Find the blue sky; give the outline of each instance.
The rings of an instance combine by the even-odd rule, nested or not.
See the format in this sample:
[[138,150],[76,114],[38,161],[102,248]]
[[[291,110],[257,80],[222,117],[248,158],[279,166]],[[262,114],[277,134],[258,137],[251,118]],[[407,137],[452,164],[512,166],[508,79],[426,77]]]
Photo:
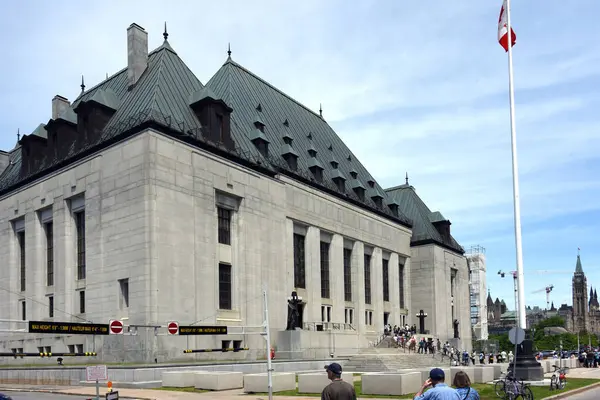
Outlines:
[[[428,205],[452,220],[453,233],[465,248],[478,243],[487,249],[488,283],[494,297],[504,297],[513,308],[512,281],[498,279],[497,270],[515,270],[507,70],[507,56],[497,42],[497,23],[501,0],[362,1],[358,2],[305,0],[301,2],[263,1],[208,1],[48,2],[40,0],[0,5],[3,53],[0,69],[0,148],[7,150],[15,145],[17,128],[26,134],[50,117],[52,97],[58,93],[72,100],[77,96],[82,73],[89,88],[126,65],[126,27],[134,21],[148,30],[151,49],[161,44],[163,24],[167,20],[170,43],[202,82],[206,82],[225,60],[228,41],[232,43],[233,59],[316,111],[322,102],[325,117],[384,187],[403,183],[406,170],[412,184]],[[581,247],[583,267],[590,283],[600,285],[600,250],[597,227],[600,218],[599,129],[600,45],[595,27],[600,6],[598,0],[579,0],[569,3],[556,0],[513,0],[513,24],[518,40],[514,50],[517,128],[520,168],[526,297],[528,304],[545,305],[545,293],[530,293],[553,283],[556,287],[551,299],[557,304],[571,301],[571,274],[575,267],[577,248]],[[541,275],[538,270],[551,270],[557,273]]]

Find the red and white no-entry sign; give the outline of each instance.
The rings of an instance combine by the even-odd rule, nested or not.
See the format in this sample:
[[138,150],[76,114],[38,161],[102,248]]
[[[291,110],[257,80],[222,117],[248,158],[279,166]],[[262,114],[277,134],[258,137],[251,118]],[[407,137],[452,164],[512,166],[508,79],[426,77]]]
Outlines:
[[167,328],[168,328],[168,332],[173,335],[178,334],[179,330],[179,326],[178,322],[171,321],[173,322],[169,322]]
[[123,334],[124,329],[123,328],[123,322],[118,320],[110,320],[109,323],[109,333],[112,334]]

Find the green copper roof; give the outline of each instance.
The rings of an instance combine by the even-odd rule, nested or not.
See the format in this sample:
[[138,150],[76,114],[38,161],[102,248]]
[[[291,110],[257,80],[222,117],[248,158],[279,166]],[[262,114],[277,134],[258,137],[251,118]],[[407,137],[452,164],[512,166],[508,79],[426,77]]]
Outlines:
[[[248,139],[248,133],[254,129],[257,121],[264,126],[264,134],[269,142],[269,153],[277,157],[289,150],[282,138],[288,137],[293,139],[293,148],[298,155],[298,170],[311,177],[310,167],[317,165],[323,167],[323,182],[333,182],[334,177],[346,179],[357,173],[352,183],[353,187],[369,187],[365,201],[369,206],[377,208],[371,196],[380,196],[383,200],[384,209],[391,201],[380,186],[375,182],[367,170],[336,133],[321,116],[229,58],[206,85],[232,108],[231,121],[232,136],[238,145],[248,152],[257,153],[255,146]],[[399,219],[410,225],[410,220],[401,211]],[[349,196],[356,196],[349,186],[346,191]],[[372,187],[367,185],[370,180],[374,182]],[[337,163],[337,169],[331,162]],[[242,137],[247,140],[237,140]]]
[[578,253],[577,257],[576,268],[575,273],[578,274],[582,274],[584,273],[582,268],[581,259],[580,261],[580,256]]
[[[42,160],[37,169],[25,177],[20,175],[20,161],[6,168],[0,176],[0,193],[7,193],[27,181],[73,161],[87,153],[91,153],[146,126],[158,127],[166,134],[173,135],[266,173],[284,173],[343,199],[410,227],[413,223],[401,212],[396,217],[388,206],[392,201],[340,138],[321,116],[233,61],[229,58],[204,87],[166,40],[160,47],[149,53],[147,67],[135,85],[130,88],[125,68],[79,95],[63,118],[75,123],[77,106],[87,101],[100,103],[116,111],[95,141],[77,147],[73,144],[65,157],[59,160],[49,155]],[[190,105],[190,101],[198,101],[205,98],[220,99],[233,109],[231,116],[231,134],[234,144],[228,149],[217,143],[208,143],[202,134],[202,127]],[[347,179],[352,178],[352,187],[367,187],[367,195],[363,198],[346,185],[345,191],[335,184],[334,177]],[[269,156],[264,158],[251,139],[264,138],[269,144]],[[291,170],[284,158],[288,154],[298,154],[297,169]],[[315,178],[310,170],[311,165],[322,167],[322,181]],[[264,132],[255,130],[264,126]],[[333,159],[339,165],[331,165]]]
[[446,239],[437,230],[433,223],[446,220],[440,212],[432,212],[417,194],[413,186],[406,184],[391,188],[386,189],[387,196],[395,200],[403,214],[413,221],[413,230],[411,243],[416,244],[431,241],[446,247],[462,254],[465,251],[453,237]]

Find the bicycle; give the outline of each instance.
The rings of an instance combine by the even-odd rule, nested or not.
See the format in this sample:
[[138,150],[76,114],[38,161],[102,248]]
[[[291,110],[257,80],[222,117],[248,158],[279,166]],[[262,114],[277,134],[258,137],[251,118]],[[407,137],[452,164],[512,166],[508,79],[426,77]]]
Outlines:
[[522,380],[517,379],[509,372],[502,378],[495,383],[495,391],[496,395],[504,400],[515,400],[519,398],[526,400],[534,400],[533,394],[529,386],[525,384]]
[[566,374],[568,370],[568,367],[560,367],[553,364],[554,372],[551,378],[550,385],[550,390],[560,390],[566,387]]

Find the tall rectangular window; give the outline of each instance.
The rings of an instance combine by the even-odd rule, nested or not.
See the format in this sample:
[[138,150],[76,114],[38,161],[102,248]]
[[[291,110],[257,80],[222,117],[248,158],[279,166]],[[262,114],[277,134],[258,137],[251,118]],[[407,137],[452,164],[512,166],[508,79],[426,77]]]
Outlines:
[[352,291],[351,268],[351,264],[352,250],[345,248],[343,252],[343,257],[344,291],[344,295],[345,301],[349,302],[352,301]]
[[119,280],[120,296],[120,304],[119,304],[121,309],[124,309],[129,307],[129,279],[127,278]]
[[79,313],[84,314],[86,311],[86,303],[85,292],[86,291],[83,290],[79,291]]
[[329,243],[320,241],[320,256],[321,278],[321,298],[330,298],[330,283],[329,260],[329,250],[330,246]]
[[404,283],[404,266],[403,264],[399,264],[399,300],[400,308],[404,309],[405,307]]
[[220,207],[217,207],[218,213],[218,241],[220,244],[231,245],[231,217],[232,211],[228,209]]
[[53,247],[54,243],[53,236],[53,222],[51,221],[44,224],[44,228],[46,239],[46,268],[47,282],[47,286],[54,286],[54,260]]
[[371,304],[371,256],[365,253],[364,258],[364,275],[365,297],[365,304]]
[[231,265],[219,263],[219,309],[228,310],[232,310],[232,286]]
[[49,296],[48,299],[48,305],[49,307],[48,312],[48,316],[51,318],[55,317],[54,316],[54,296]]
[[25,246],[25,231],[21,231],[17,233],[17,238],[19,249],[19,254],[20,260],[19,258],[20,274],[20,290],[25,292],[26,288],[26,269]]
[[27,301],[23,300],[20,302],[21,310],[21,318],[24,322],[27,318],[26,317],[26,302]]
[[219,136],[219,140],[221,143],[224,142],[224,120],[223,115],[219,114],[217,114],[217,120]]
[[389,260],[384,259],[382,263],[383,281],[383,300],[385,301],[389,301]]
[[306,288],[305,275],[305,237],[302,235],[294,233],[293,236],[294,265],[294,284],[295,288]]
[[80,280],[86,279],[86,251],[85,228],[85,211],[74,212],[75,225],[76,227],[76,236],[77,258],[77,279]]

